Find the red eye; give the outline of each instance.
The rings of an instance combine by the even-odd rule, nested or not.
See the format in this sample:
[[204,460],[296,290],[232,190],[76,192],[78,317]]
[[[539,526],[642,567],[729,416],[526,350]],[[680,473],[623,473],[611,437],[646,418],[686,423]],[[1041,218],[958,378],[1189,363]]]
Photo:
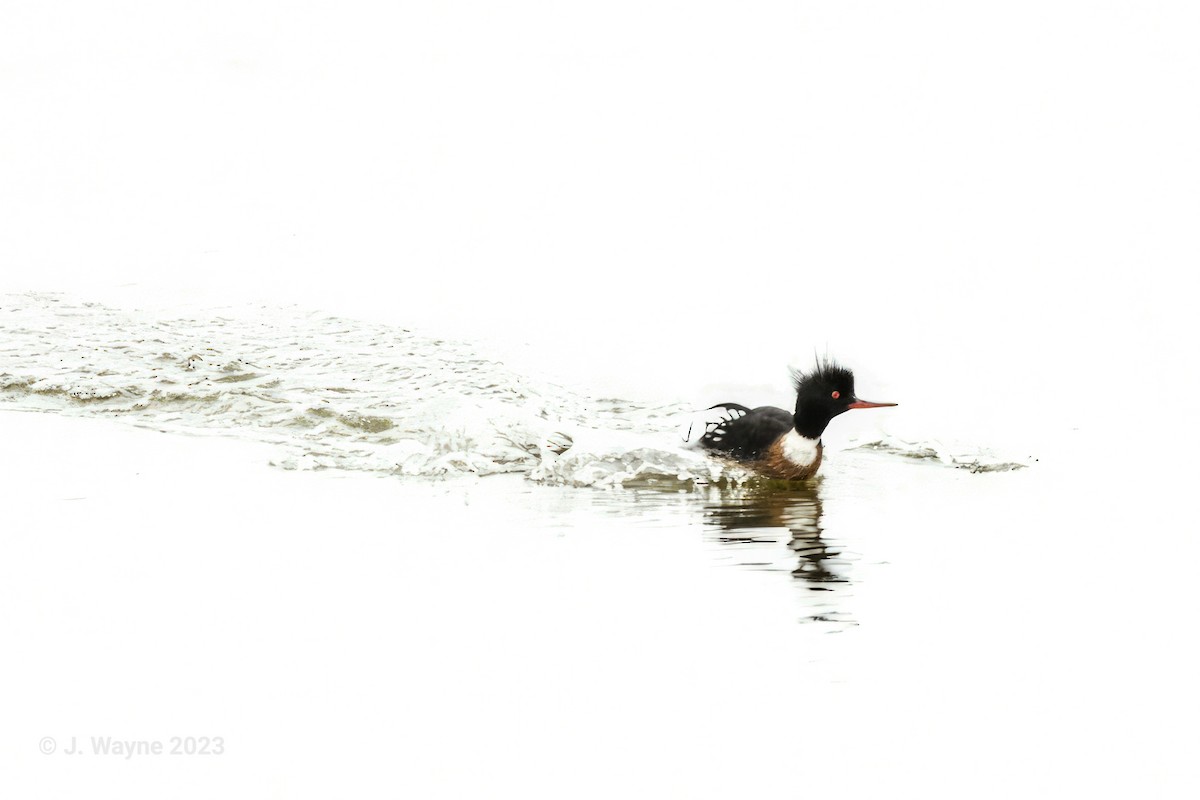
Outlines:
[[832,398],[835,399],[839,399],[840,397],[840,392],[839,392],[835,390],[835,391],[832,392]]

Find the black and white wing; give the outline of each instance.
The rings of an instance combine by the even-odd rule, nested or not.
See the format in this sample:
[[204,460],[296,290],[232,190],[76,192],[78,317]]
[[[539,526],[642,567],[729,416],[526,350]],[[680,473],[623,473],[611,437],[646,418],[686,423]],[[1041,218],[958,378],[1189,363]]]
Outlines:
[[774,441],[792,429],[792,415],[783,409],[765,406],[752,410],[736,403],[720,403],[692,420],[683,432],[685,443],[693,444],[745,461],[757,461]]
[[724,429],[733,422],[750,413],[750,409],[740,405],[731,403],[717,405],[703,411],[698,412],[688,419],[680,430],[680,436],[686,446],[707,446],[712,440],[712,435],[723,436],[723,433],[714,433],[719,429]]
[[725,454],[740,460],[758,460],[771,444],[793,427],[793,415],[781,409],[772,407],[761,407],[752,410],[737,404],[727,403],[715,406],[707,411],[711,416],[699,443],[702,447]]

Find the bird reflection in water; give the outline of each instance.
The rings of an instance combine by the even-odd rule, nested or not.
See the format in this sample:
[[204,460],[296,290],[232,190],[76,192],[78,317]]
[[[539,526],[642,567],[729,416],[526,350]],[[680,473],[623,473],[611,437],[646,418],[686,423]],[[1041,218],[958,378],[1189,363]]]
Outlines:
[[847,575],[851,563],[840,547],[832,546],[822,535],[822,503],[817,485],[792,483],[784,486],[768,486],[740,489],[713,490],[705,503],[705,522],[714,539],[735,552],[736,563],[750,568],[778,572],[788,571],[807,592],[828,594],[805,597],[805,605],[810,613],[806,620],[850,622],[839,608],[843,599],[840,587],[850,583]]

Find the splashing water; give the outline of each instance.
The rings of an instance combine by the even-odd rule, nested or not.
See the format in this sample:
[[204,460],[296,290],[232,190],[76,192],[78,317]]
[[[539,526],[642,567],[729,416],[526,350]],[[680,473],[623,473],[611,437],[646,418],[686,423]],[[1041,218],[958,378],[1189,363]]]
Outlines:
[[[677,402],[647,403],[601,398],[522,375],[461,342],[427,337],[404,329],[289,308],[261,306],[221,309],[219,314],[169,319],[46,293],[7,295],[0,304],[0,400],[15,407],[81,415],[118,416],[159,431],[214,432],[248,437],[279,447],[278,465],[291,469],[333,468],[426,476],[520,472],[535,480],[573,485],[659,484],[666,488],[747,481],[748,471],[681,446],[677,428],[694,410]],[[884,443],[889,451],[904,451],[906,444]]]

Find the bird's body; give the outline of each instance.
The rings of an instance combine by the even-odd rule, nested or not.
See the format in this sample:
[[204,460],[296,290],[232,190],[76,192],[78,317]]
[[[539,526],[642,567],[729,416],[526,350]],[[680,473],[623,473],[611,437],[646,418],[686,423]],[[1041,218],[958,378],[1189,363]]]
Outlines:
[[870,403],[854,397],[853,373],[827,361],[819,364],[812,372],[794,375],[797,394],[797,404],[795,413],[768,406],[751,409],[736,403],[722,403],[710,408],[700,430],[693,424],[684,434],[684,440],[740,462],[768,477],[786,480],[805,480],[815,475],[821,464],[823,452],[820,436],[831,419],[845,410],[896,405],[891,403]]
[[821,442],[798,435],[794,427],[793,415],[780,408],[767,406],[752,409],[733,403],[712,406],[706,430],[699,438],[699,446],[743,463],[770,477],[791,480],[804,480],[814,475],[819,467],[822,455]]

